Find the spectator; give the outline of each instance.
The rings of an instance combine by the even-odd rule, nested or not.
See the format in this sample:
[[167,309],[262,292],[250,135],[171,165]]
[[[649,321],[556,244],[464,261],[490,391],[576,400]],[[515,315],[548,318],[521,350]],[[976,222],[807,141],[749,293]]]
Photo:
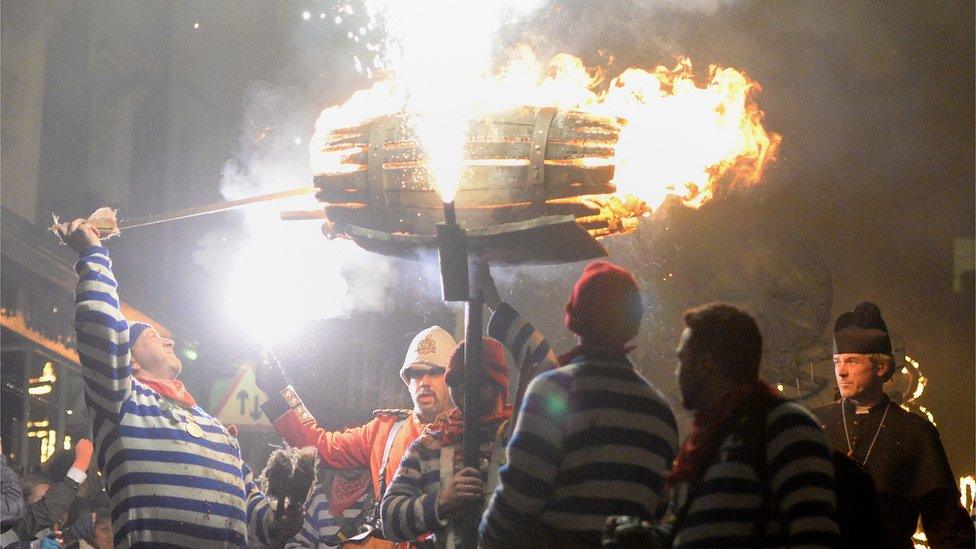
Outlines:
[[884,547],[907,549],[913,547],[912,537],[920,520],[931,547],[973,547],[976,540],[972,521],[960,503],[959,492],[936,427],[926,419],[891,402],[882,388],[894,373],[892,349],[887,327],[876,304],[864,301],[852,311],[841,314],[834,324],[834,370],[841,399],[815,411],[820,418],[832,447],[846,453],[871,476],[877,489],[878,510],[881,517],[882,543]]
[[23,487],[29,509],[23,520],[15,527],[20,540],[30,540],[35,538],[40,531],[44,538],[48,531],[58,525],[65,525],[70,509],[78,494],[80,487],[86,482],[93,452],[93,445],[90,439],[79,439],[74,448],[74,460],[64,476],[56,482],[51,482],[48,477],[33,475],[25,477]]
[[0,525],[0,531],[4,534],[19,522],[26,513],[26,505],[19,479],[13,469],[8,466],[6,456],[2,450],[2,442],[0,442],[0,479],[2,490],[0,494]]
[[835,509],[834,469],[824,434],[810,413],[798,405],[781,399],[776,392],[758,378],[762,354],[762,337],[754,319],[748,313],[719,302],[685,312],[685,328],[677,348],[679,365],[677,373],[683,406],[695,412],[694,424],[669,477],[674,521],[670,527],[670,541],[674,548],[701,547],[832,547],[838,538],[838,526],[833,517]]

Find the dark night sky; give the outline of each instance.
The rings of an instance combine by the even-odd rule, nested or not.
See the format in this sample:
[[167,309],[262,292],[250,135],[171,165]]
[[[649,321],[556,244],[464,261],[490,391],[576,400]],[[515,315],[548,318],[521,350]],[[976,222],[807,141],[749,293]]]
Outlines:
[[[755,218],[789,238],[803,241],[819,253],[834,279],[833,317],[865,298],[879,303],[891,328],[903,336],[910,353],[921,361],[931,379],[929,407],[935,412],[955,470],[974,471],[974,350],[972,281],[963,296],[952,293],[953,239],[975,237],[974,204],[974,9],[972,2],[767,2],[704,0],[662,2],[548,2],[534,17],[505,33],[506,41],[528,41],[545,54],[567,51],[596,64],[601,50],[615,55],[610,74],[632,65],[672,64],[677,55],[689,56],[701,72],[711,63],[743,69],[764,87],[757,101],[766,113],[765,126],[784,136],[780,154],[759,190]],[[205,169],[164,201],[132,198],[129,215],[157,212],[161,203],[181,207],[217,200],[221,166],[229,159],[254,153],[247,144],[256,127],[302,127],[308,136],[319,108],[338,102],[367,82],[355,73],[345,28],[301,19],[302,10],[332,12],[333,2],[291,0],[277,4],[276,15],[260,3],[176,3],[158,32],[171,32],[169,45],[184,61],[170,65],[167,78],[185,83],[213,102],[216,114],[170,151],[169,165],[180,164],[182,155],[194,155]],[[148,284],[141,281],[152,266],[129,267],[128,290],[143,295],[162,290],[168,305],[188,327],[203,334],[222,324],[204,270],[191,266]],[[173,264],[188,264],[202,234],[236,223],[237,217],[226,215],[191,221],[165,230],[173,245],[166,258]],[[133,263],[157,243],[162,232],[144,231],[121,243],[117,263]],[[162,90],[158,98],[177,110],[181,95]],[[558,303],[551,311],[522,311],[532,315],[559,315]],[[189,35],[193,21],[201,21],[201,33]],[[143,16],[138,4],[128,10],[133,18]]]

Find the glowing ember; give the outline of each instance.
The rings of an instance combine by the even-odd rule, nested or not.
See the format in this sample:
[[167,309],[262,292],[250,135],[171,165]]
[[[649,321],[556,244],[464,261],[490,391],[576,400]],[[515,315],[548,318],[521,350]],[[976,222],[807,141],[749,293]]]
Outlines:
[[[758,182],[765,168],[774,158],[781,137],[766,131],[762,124],[763,114],[754,101],[760,85],[735,69],[710,66],[707,82],[700,84],[694,80],[691,61],[682,57],[672,69],[661,66],[649,71],[632,67],[602,86],[599,70],[586,68],[579,58],[560,53],[543,66],[527,48],[520,47],[514,59],[476,85],[465,102],[464,112],[451,108],[452,123],[449,127],[442,124],[415,130],[427,152],[428,179],[427,184],[437,189],[443,200],[453,200],[463,169],[469,166],[529,164],[530,158],[471,158],[473,139],[456,130],[493,113],[522,106],[548,106],[616,119],[620,134],[616,138],[599,127],[590,129],[579,143],[556,143],[583,147],[589,153],[564,159],[546,159],[546,165],[571,165],[583,168],[614,167],[613,180],[621,204],[647,203],[623,214],[622,220],[658,207],[668,195],[676,195],[688,206],[699,207],[714,196],[720,185],[739,186]],[[365,152],[359,144],[342,145],[342,130],[381,115],[413,112],[414,95],[409,98],[399,83],[389,79],[357,93],[345,104],[324,110],[316,123],[316,133],[310,144],[312,171],[318,175],[349,173],[366,169],[360,155]],[[430,165],[431,153],[429,143],[451,140],[457,150],[446,156],[447,146],[439,146],[440,159],[453,158],[438,168]],[[609,204],[609,197],[587,197],[591,200]],[[453,173],[453,177],[431,176],[431,169],[440,174]],[[430,134],[439,127],[444,133]],[[601,207],[601,216],[610,213]]]

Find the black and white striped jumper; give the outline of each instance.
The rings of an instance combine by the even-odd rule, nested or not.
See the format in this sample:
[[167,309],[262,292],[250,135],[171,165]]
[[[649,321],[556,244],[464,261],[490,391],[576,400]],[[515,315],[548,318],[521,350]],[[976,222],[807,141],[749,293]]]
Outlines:
[[[833,547],[838,538],[839,528],[833,517],[836,502],[833,464],[823,431],[808,411],[798,404],[784,402],[771,409],[766,417],[763,439],[748,444],[745,437],[734,432],[726,436],[720,447],[718,460],[706,468],[700,484],[691,490],[685,482],[672,487],[672,509],[677,510],[688,504],[686,512],[676,525],[673,547],[683,549],[729,547]],[[765,453],[753,445],[765,443]],[[755,457],[765,454],[765,466]]]
[[633,515],[651,519],[660,518],[666,505],[662,491],[677,450],[677,428],[672,411],[662,396],[637,372],[627,358],[602,358],[578,356],[571,364],[540,375],[529,384],[508,449],[508,462],[500,470],[500,483],[491,498],[480,527],[483,543],[489,547],[512,547],[543,543],[547,546],[600,546],[600,533],[608,515]]

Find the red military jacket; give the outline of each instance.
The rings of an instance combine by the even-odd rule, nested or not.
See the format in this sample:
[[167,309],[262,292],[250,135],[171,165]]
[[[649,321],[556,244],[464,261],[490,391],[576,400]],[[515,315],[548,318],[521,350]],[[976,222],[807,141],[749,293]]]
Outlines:
[[420,434],[424,427],[411,410],[378,410],[374,412],[375,418],[362,426],[336,431],[327,431],[319,427],[298,396],[293,387],[289,386],[278,395],[269,395],[269,401],[262,406],[281,436],[291,445],[297,447],[315,446],[324,465],[343,470],[369,468],[375,494],[380,498],[379,476],[382,458],[387,440],[393,426],[400,419],[406,420],[395,436],[390,450],[385,472],[386,486],[390,484],[403,456],[410,445]]

